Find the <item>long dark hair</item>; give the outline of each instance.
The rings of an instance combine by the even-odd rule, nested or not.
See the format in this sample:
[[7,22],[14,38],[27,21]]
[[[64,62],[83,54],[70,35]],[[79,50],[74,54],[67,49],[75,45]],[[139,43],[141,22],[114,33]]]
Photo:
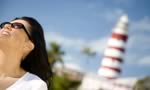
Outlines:
[[32,39],[32,41],[34,44],[34,48],[21,63],[21,67],[25,70],[29,72],[37,75],[38,76],[47,83],[49,89],[51,85],[52,73],[51,67],[48,61],[48,57],[47,53],[45,40],[44,38],[44,34],[42,26],[38,23],[38,21],[31,17],[19,17],[21,18],[17,18],[13,20],[23,20],[27,21],[30,25],[31,26],[30,29],[30,35]]

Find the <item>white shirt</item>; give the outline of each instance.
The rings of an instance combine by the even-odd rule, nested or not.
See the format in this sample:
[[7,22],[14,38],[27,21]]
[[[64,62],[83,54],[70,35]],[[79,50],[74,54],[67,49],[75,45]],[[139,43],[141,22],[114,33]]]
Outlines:
[[48,90],[47,87],[46,83],[41,79],[37,76],[28,72],[24,75],[12,85],[5,90]]

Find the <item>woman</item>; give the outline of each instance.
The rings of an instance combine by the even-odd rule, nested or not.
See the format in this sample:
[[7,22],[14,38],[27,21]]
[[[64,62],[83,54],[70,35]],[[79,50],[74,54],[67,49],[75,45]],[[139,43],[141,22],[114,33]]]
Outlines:
[[17,18],[13,20],[10,22],[5,22],[1,24],[0,25],[0,90],[47,90],[51,83],[50,82],[52,74],[51,68],[48,62],[48,57],[47,55],[45,42],[44,37],[43,30],[41,26],[34,18],[28,17],[20,17],[22,18]]

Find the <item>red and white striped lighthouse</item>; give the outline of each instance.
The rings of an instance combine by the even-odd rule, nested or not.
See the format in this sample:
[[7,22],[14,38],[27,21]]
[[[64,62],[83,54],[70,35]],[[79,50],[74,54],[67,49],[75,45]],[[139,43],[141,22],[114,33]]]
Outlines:
[[111,38],[108,40],[108,44],[104,52],[104,58],[102,60],[101,66],[99,70],[98,71],[99,76],[101,76],[105,78],[112,79],[116,78],[120,75],[121,71],[121,65],[123,62],[123,58],[125,50],[125,44],[128,38],[127,31],[128,33],[128,19],[127,15],[124,15],[120,17],[119,21],[118,21],[116,26],[114,27]]

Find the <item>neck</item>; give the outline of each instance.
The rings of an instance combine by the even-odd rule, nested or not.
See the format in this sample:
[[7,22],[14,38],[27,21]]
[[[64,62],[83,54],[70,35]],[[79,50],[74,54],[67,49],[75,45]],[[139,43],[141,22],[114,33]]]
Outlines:
[[25,71],[20,67],[20,61],[21,61],[19,57],[16,56],[18,56],[17,53],[14,55],[14,51],[12,54],[11,52],[0,49],[0,77],[12,77],[16,78],[21,77],[24,73],[25,75]]

